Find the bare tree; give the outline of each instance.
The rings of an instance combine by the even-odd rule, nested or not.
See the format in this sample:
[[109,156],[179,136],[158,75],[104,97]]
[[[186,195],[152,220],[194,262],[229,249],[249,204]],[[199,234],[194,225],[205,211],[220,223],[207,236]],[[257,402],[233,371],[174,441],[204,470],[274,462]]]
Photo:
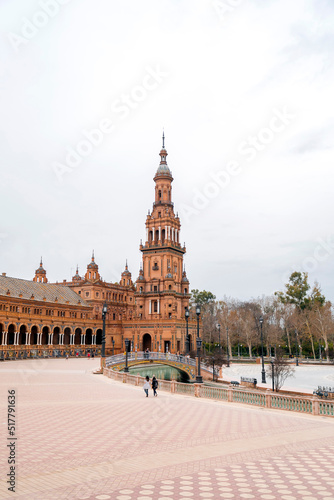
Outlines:
[[271,362],[271,366],[267,366],[267,377],[274,380],[274,386],[276,393],[280,390],[284,383],[287,378],[293,376],[294,372],[294,368],[283,356],[283,352],[281,349],[277,349],[276,358]]
[[218,370],[223,366],[227,364],[227,360],[225,355],[223,353],[220,348],[216,348],[210,353],[209,353],[203,358],[202,362],[207,366],[208,366],[212,367],[213,371],[213,381],[215,378],[215,372],[218,368]]

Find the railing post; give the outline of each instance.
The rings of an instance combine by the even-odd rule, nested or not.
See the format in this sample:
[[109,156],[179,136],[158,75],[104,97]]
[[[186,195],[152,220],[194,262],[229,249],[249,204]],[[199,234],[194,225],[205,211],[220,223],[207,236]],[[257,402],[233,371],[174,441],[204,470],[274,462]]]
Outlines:
[[194,386],[195,388],[195,397],[200,397],[200,388],[201,384],[196,384],[195,382]]
[[127,373],[123,373],[123,383],[127,383]]
[[271,406],[272,394],[269,392],[265,394],[266,409],[267,408],[271,408]]
[[313,398],[312,401],[312,414],[315,415],[319,415],[319,400],[317,398]]
[[173,380],[171,382],[171,393],[175,393],[175,386],[176,382],[177,381]]
[[138,376],[137,374],[136,379],[135,385],[138,386],[139,386],[139,374]]
[[229,387],[228,390],[228,402],[233,402],[233,398],[232,391],[233,391],[231,387]]

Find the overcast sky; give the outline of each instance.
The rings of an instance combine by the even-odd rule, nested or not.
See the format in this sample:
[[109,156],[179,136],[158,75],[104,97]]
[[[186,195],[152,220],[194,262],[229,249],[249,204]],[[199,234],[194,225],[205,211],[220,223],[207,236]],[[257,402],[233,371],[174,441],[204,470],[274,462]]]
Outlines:
[[11,276],[32,279],[41,256],[50,281],[70,279],[78,263],[80,274],[84,274],[93,249],[103,280],[118,281],[127,257],[134,280],[138,275],[141,258],[139,249],[140,239],[145,239],[145,218],[155,198],[153,177],[158,166],[162,131],[164,127],[169,166],[174,175],[173,198],[182,223],[181,238],[188,246],[185,261],[191,288],[211,290],[219,299],[226,295],[244,300],[281,290],[293,270],[308,271],[311,283],[318,280],[327,298],[334,301],[334,277],[333,179],[334,3],[330,0],[121,0],[0,0],[1,44],[0,48],[1,212],[0,232],[1,270]]

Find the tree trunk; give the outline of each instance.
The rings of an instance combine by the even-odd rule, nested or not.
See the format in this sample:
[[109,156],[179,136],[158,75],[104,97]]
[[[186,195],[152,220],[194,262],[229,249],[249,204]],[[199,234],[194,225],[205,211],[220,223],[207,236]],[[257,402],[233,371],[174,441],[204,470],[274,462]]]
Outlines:
[[316,358],[314,346],[313,338],[308,321],[309,320],[306,320],[306,324],[307,328],[311,343],[313,355],[314,361]]
[[289,355],[291,355],[291,344],[289,331],[286,327],[285,330],[286,332],[288,345]]
[[329,349],[327,335],[323,333],[323,338],[325,345],[326,359],[329,363],[330,360],[329,355]]

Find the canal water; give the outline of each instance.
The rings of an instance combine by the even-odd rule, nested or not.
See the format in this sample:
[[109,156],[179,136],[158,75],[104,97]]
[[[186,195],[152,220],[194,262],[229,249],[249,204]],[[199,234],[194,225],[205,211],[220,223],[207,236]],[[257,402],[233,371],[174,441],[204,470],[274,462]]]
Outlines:
[[129,373],[136,375],[138,374],[143,377],[149,376],[151,380],[154,374],[154,376],[159,379],[169,381],[174,379],[179,382],[189,382],[189,378],[187,374],[171,366],[161,364],[152,364],[147,365],[129,366]]

